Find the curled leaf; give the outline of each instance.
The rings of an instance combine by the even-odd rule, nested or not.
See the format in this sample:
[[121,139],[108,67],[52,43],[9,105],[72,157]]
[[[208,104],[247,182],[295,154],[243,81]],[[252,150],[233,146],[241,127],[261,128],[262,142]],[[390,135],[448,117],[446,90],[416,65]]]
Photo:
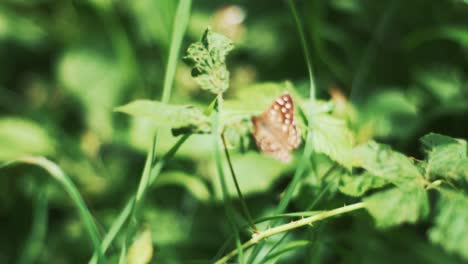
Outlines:
[[212,32],[211,29],[206,29],[201,40],[201,41],[191,44],[187,51],[187,55],[184,59],[192,68],[192,75],[197,83],[204,89],[216,94],[221,93],[227,90],[229,86],[229,74],[225,63],[227,54],[233,49],[233,44],[231,40],[224,36],[218,33]]

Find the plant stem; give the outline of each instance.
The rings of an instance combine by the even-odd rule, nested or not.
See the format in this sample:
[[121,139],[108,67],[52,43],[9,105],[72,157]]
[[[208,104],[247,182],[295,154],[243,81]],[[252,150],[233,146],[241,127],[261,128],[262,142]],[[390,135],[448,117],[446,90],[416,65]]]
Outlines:
[[288,4],[291,12],[295,21],[299,35],[306,61],[308,73],[309,77],[310,85],[309,97],[313,100],[315,99],[316,93],[316,89],[313,74],[311,61],[310,57],[310,53],[308,48],[307,43],[305,36],[304,29],[301,22],[297,9],[294,3],[294,0],[288,0]]
[[[116,220],[113,222],[109,231],[105,236],[101,245],[101,251],[104,253],[110,245],[120,231],[124,225],[129,219],[134,207],[135,195],[130,198],[125,207],[120,213]],[[151,185],[157,177],[168,160],[170,160],[181,146],[190,136],[190,134],[186,134],[181,137],[172,147],[169,151],[164,154],[157,162],[152,164],[153,168],[149,176],[149,185]],[[97,251],[95,251],[95,254],[89,263],[97,263]]]
[[[364,202],[360,202],[354,204],[335,209],[328,211],[322,213],[298,220],[269,229],[255,233],[251,239],[241,245],[241,249],[244,250],[271,236],[292,230],[328,218],[346,213],[360,209],[364,208],[365,206]],[[230,252],[220,259],[214,263],[217,264],[227,263],[227,261],[238,254],[238,249],[237,249]]]
[[238,228],[235,222],[234,211],[230,202],[228,189],[223,168],[219,141],[220,133],[220,121],[219,119],[222,111],[223,99],[222,93],[217,94],[217,100],[216,105],[212,114],[212,127],[214,155],[218,176],[221,186],[224,204],[227,217],[232,229],[235,234],[236,239],[237,251],[239,254],[240,261],[238,262],[243,262],[243,251],[241,247]]
[[254,232],[258,230],[257,229],[251,216],[250,212],[243,196],[239,185],[237,179],[232,163],[229,152],[227,147],[226,140],[223,132],[222,131],[221,136],[224,149],[224,150],[231,174],[233,180],[235,184],[236,190],[238,194],[241,204],[243,210],[248,222],[250,226]]
[[[298,167],[295,172],[292,182],[287,186],[286,193],[275,211],[276,214],[281,214],[288,206],[294,192],[310,162],[310,158],[313,152],[313,139],[311,134],[312,126],[312,113],[306,113],[308,121],[308,131],[303,154]],[[296,24],[305,57],[307,66],[309,80],[310,84],[309,89],[309,99],[311,104],[313,105],[315,101],[316,91],[310,56],[302,24],[300,18],[293,0],[288,0],[288,5]],[[257,247],[252,253],[249,258],[250,263],[254,261],[260,251],[260,247]]]
[[162,98],[162,102],[168,102],[170,98],[172,88],[174,80],[174,76],[176,71],[177,59],[180,49],[182,42],[183,37],[190,17],[191,0],[180,0],[177,8],[173,23],[174,27],[172,31],[171,42],[164,81],[163,91]]

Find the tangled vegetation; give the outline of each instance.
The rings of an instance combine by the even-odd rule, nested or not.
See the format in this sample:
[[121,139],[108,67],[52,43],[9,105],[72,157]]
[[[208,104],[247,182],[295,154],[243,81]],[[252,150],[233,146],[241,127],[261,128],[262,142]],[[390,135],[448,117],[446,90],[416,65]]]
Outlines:
[[[0,53],[3,59],[0,75],[0,175],[1,263],[363,263],[463,263],[468,261],[468,151],[466,140],[468,104],[468,29],[468,4],[464,1],[338,1],[241,1],[227,2],[179,0],[101,1],[6,0],[0,4]],[[289,115],[282,119],[270,118],[269,113]]]

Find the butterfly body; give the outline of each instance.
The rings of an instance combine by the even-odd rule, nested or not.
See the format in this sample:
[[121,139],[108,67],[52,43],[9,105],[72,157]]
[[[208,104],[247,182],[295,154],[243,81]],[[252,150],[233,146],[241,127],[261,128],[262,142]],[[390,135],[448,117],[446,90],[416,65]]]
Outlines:
[[252,117],[253,129],[253,133],[256,144],[261,151],[267,155],[277,159],[283,162],[289,162],[291,159],[291,152],[299,146],[301,141],[298,129],[295,124],[294,115],[294,104],[291,96],[287,93],[286,93],[276,98],[276,99],[262,114]]

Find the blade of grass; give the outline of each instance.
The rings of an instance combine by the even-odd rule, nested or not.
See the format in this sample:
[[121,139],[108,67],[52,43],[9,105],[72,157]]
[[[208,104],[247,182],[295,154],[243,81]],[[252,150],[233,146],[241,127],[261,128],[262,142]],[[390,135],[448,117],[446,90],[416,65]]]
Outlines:
[[176,70],[176,67],[184,34],[187,27],[190,16],[191,0],[180,0],[177,8],[173,23],[174,27],[172,31],[171,41],[168,60],[166,70],[164,81],[163,91],[162,98],[162,102],[166,103],[169,102]]
[[218,94],[217,98],[217,102],[214,108],[212,115],[212,125],[213,145],[214,155],[218,177],[221,185],[223,200],[225,207],[226,214],[231,227],[235,235],[236,243],[237,248],[240,254],[238,261],[244,264],[243,253],[239,236],[239,231],[235,223],[235,219],[232,206],[229,200],[229,195],[222,162],[219,138],[221,130],[219,124],[219,119],[223,101],[222,94]]
[[60,167],[53,162],[43,157],[31,156],[18,159],[13,162],[20,162],[24,163],[38,166],[42,168],[48,172],[53,178],[59,182],[67,193],[68,193],[74,204],[77,208],[80,216],[84,224],[86,230],[93,244],[95,252],[97,252],[97,260],[105,262],[105,257],[101,248],[101,241],[98,230],[91,213],[76,187],[69,177],[64,173]]
[[[311,155],[313,151],[313,144],[311,135],[310,131],[312,122],[310,112],[308,116],[309,122],[308,127],[309,131],[307,134],[303,155],[292,181],[289,185],[283,198],[277,208],[275,212],[277,214],[283,213],[286,208],[289,204],[295,189],[307,167],[309,166],[310,160]],[[310,58],[310,53],[306,41],[303,27],[296,7],[293,0],[289,0],[288,5],[296,23],[307,65],[308,72],[310,85],[309,90],[309,99],[312,104],[315,100],[316,89],[312,70],[312,66]]]
[[354,74],[354,79],[352,80],[351,87],[350,101],[355,102],[359,102],[364,94],[364,84],[368,81],[368,77],[369,77],[372,70],[372,67],[378,57],[378,50],[381,45],[384,35],[393,24],[392,22],[395,14],[398,14],[397,10],[399,4],[399,0],[389,1],[388,5],[385,8],[384,14],[380,16],[382,18],[377,25],[374,32],[371,40],[368,45],[364,54],[358,63],[356,68],[357,70]]
[[297,241],[293,241],[286,244],[282,247],[276,251],[272,253],[267,255],[267,257],[263,260],[265,263],[276,258],[285,253],[290,251],[295,250],[299,248],[304,247],[310,244],[311,243],[307,240],[299,240]]
[[[178,4],[174,18],[169,54],[164,81],[163,90],[161,101],[165,103],[169,102],[172,88],[181,45],[190,16],[191,0],[180,0]],[[128,225],[127,234],[122,249],[120,261],[123,261],[126,256],[125,250],[128,244],[130,239],[133,235],[135,229],[138,224],[139,210],[143,205],[144,201],[144,196],[151,182],[154,181],[163,165],[159,165],[159,171],[155,174],[152,173],[153,166],[145,166],[145,167],[139,184],[135,200],[134,201],[130,215],[130,219],[134,219],[135,226]],[[157,131],[154,137],[153,144],[147,156],[147,164],[152,164],[154,157],[155,147],[156,149],[159,131]]]
[[305,3],[307,10],[311,10],[305,18],[306,22],[308,20],[309,29],[308,31],[315,53],[322,63],[324,63],[337,79],[343,83],[347,83],[350,78],[349,70],[345,67],[341,61],[337,60],[336,53],[331,51],[331,50],[326,39],[323,37],[327,29],[326,20],[328,4],[327,2],[317,1],[309,1]]
[[17,263],[19,264],[36,263],[39,261],[37,259],[40,254],[45,244],[45,239],[47,230],[48,212],[48,203],[46,193],[43,189],[37,194],[37,198],[35,199],[34,206],[33,220],[32,225],[31,232],[26,242],[24,247],[21,251],[22,253]]
[[[111,227],[104,237],[102,245],[102,252],[106,253],[105,252],[114,240],[118,233],[121,231],[125,224],[129,220],[134,204],[135,196],[132,196],[124,208],[116,219],[112,224]],[[190,134],[184,135],[172,146],[170,150],[163,155],[159,160],[154,162],[153,168],[149,177],[149,185],[151,185],[169,160],[172,159],[175,154],[182,145],[190,136]],[[89,263],[93,264],[97,262],[97,258],[96,253]]]
[[294,0],[288,0],[288,6],[295,21],[295,22],[298,32],[305,57],[307,68],[309,80],[309,96],[310,100],[315,100],[316,94],[316,88],[314,80],[313,71],[312,65],[310,57],[310,53],[308,47],[305,35],[304,30],[299,14],[295,5]]
[[232,163],[227,145],[225,138],[224,133],[221,133],[221,136],[224,150],[226,158],[227,159],[232,178],[236,188],[237,193],[241,203],[242,208],[244,212],[244,216],[246,217],[247,221],[254,232],[257,230],[257,229],[254,222],[253,221],[250,213],[244,198],[243,196],[239,185],[237,179]]
[[[312,117],[311,113],[306,113],[308,118],[308,131],[303,154],[297,169],[290,184],[288,186],[284,195],[275,211],[275,214],[280,214],[284,212],[292,198],[294,192],[304,173],[311,162],[310,158],[313,151],[313,146],[312,137],[310,132],[312,127]],[[306,40],[304,31],[294,0],[288,0],[288,6],[293,17],[296,25],[306,61],[309,80],[309,99],[311,104],[314,104],[316,93],[316,89],[311,61],[310,54]],[[261,250],[261,246],[255,248],[250,256],[248,263],[253,263],[256,257]]]
[[139,215],[139,210],[143,204],[143,197],[149,185],[150,175],[154,158],[156,145],[158,136],[158,133],[156,133],[153,138],[153,142],[146,158],[145,164],[135,197],[132,201],[130,208],[129,219],[130,221],[127,227],[124,240],[122,246],[119,263],[125,263],[127,250],[130,240],[134,233],[137,227]]

